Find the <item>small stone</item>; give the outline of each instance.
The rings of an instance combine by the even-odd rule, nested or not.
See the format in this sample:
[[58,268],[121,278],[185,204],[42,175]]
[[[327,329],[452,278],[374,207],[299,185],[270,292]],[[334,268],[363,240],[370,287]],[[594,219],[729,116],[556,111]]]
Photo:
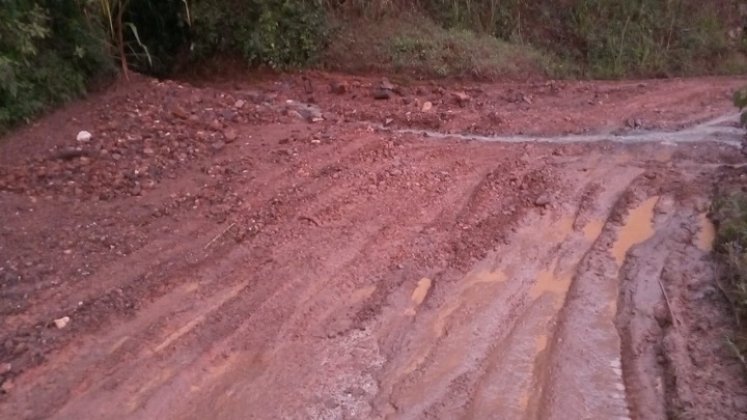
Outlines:
[[544,193],[537,198],[534,203],[537,206],[545,207],[549,205],[551,202],[551,198],[548,193]]
[[64,328],[69,324],[70,320],[69,316],[65,316],[54,320],[54,322],[55,326],[59,329],[63,329]]
[[4,363],[0,364],[0,374],[4,374],[9,372],[12,370],[12,366],[11,363]]
[[180,106],[179,105],[175,105],[172,110],[172,115],[173,115],[178,118],[187,120],[190,116],[189,113]]
[[472,100],[470,96],[464,92],[458,92],[452,93],[457,103],[461,106],[465,106],[468,101]]
[[298,111],[292,110],[288,110],[286,114],[290,117],[301,120],[305,119],[304,118]]
[[433,105],[430,101],[426,101],[422,106],[421,110],[423,111],[421,112],[426,112],[430,111],[433,107]]
[[89,131],[82,130],[77,135],[76,140],[79,142],[88,142],[92,139],[92,135]]
[[393,84],[386,78],[384,78],[380,83],[379,87],[384,90],[386,90],[393,91],[395,88],[394,84]]
[[1,392],[6,394],[10,392],[14,387],[14,385],[11,379],[8,379],[4,381],[2,385],[0,385],[0,390]]
[[348,92],[349,88],[347,83],[343,81],[344,82],[334,82],[330,83],[330,91],[335,94],[340,95],[344,94]]
[[153,156],[155,153],[154,149],[150,148],[151,147],[146,147],[145,149],[144,147],[143,153],[147,156]]
[[217,140],[219,141],[216,141],[211,144],[211,148],[216,151],[219,151],[224,148],[225,144],[223,141]]
[[224,120],[233,121],[235,120],[237,116],[236,112],[229,110],[225,110],[220,112],[220,115]]
[[391,118],[387,118],[384,123],[384,126],[388,126],[392,124],[394,120]]
[[238,131],[232,128],[227,128],[229,129],[224,130],[223,134],[226,141],[226,143],[230,143],[236,140],[238,136]]
[[239,99],[234,103],[234,107],[237,109],[239,109],[243,108],[246,102],[243,100]]
[[386,100],[390,99],[392,95],[391,90],[390,90],[379,88],[380,89],[376,89],[373,93],[373,98],[377,100]]

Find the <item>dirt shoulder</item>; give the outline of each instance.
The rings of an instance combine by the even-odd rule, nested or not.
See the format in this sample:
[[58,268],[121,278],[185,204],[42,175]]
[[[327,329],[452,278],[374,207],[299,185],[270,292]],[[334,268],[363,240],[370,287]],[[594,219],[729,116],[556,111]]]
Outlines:
[[[663,413],[691,418],[737,418],[747,411],[747,383],[721,339],[735,327],[723,297],[713,291],[715,278],[703,219],[721,165],[740,165],[745,161],[736,148],[707,137],[694,143],[492,143],[424,137],[418,130],[466,134],[535,136],[644,133],[655,130],[673,131],[732,113],[730,94],[745,80],[725,78],[624,82],[552,82],[491,84],[409,83],[308,72],[251,84],[236,82],[199,87],[144,78],[68,106],[8,136],[0,145],[0,314],[1,414],[14,418],[236,418],[251,412],[258,418],[421,418],[425,417],[530,418],[608,417],[657,418]],[[80,129],[93,133],[90,142],[76,142]],[[61,329],[54,320],[70,319]]]

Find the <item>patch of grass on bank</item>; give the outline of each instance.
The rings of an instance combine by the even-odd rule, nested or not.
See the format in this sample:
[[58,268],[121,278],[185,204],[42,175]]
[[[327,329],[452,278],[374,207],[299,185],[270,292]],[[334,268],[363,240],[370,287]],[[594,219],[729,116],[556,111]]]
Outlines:
[[494,80],[502,78],[525,78],[529,76],[551,76],[563,71],[570,71],[570,66],[562,66],[548,56],[528,45],[502,41],[490,35],[457,28],[445,28],[422,16],[384,17],[374,24],[370,21],[348,20],[337,22],[329,45],[322,58],[322,66],[330,70],[349,72],[362,72],[371,71],[383,73],[393,72],[421,78],[434,77],[466,77],[484,80]]
[[715,251],[721,262],[723,274],[721,285],[733,308],[738,322],[738,335],[734,338],[733,343],[743,362],[747,367],[747,193],[735,193],[715,200],[712,210],[712,215],[717,227],[717,234]]

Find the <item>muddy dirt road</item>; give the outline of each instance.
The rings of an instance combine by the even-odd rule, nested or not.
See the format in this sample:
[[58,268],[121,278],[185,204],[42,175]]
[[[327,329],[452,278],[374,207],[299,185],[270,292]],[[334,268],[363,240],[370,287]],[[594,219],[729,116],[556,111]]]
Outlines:
[[[747,419],[747,385],[741,366],[724,343],[734,323],[715,281],[717,271],[709,254],[715,230],[706,216],[711,197],[722,176],[747,177],[729,95],[744,79],[704,79],[609,83],[553,82],[476,85],[398,82],[385,91],[390,99],[372,99],[381,79],[309,74],[248,83],[236,82],[200,87],[144,79],[76,103],[8,136],[0,147],[0,417],[11,419],[244,419],[305,418],[646,419]],[[92,131],[90,142],[75,142],[78,130]]]

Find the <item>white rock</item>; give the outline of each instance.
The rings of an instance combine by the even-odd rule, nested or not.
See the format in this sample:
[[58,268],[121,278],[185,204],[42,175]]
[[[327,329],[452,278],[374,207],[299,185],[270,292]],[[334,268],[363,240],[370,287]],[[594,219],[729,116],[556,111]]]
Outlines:
[[91,140],[92,138],[92,134],[87,131],[83,130],[78,133],[76,138],[78,142],[87,142]]
[[64,317],[53,320],[55,325],[58,329],[62,329],[66,327],[70,321],[70,319],[68,316],[64,316]]

